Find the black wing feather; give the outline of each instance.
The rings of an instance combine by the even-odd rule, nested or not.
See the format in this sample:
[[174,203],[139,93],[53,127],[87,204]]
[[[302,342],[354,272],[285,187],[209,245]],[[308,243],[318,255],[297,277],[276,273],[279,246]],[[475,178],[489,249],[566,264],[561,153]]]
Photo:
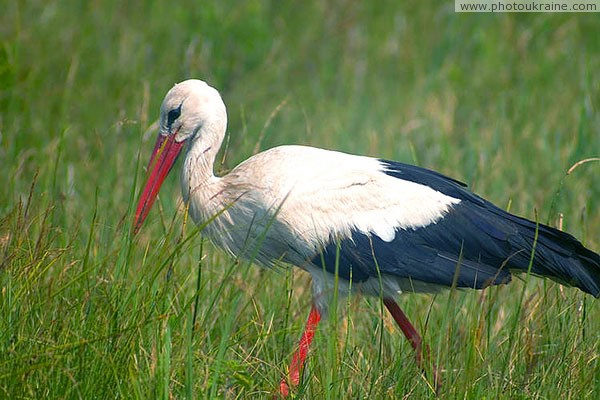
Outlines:
[[395,238],[388,243],[375,235],[353,231],[351,237],[333,240],[311,261],[316,265],[334,273],[337,266],[339,276],[359,282],[377,276],[381,273],[438,285],[477,288],[510,281],[510,269],[528,271],[534,244],[536,242],[534,261],[531,267],[531,273],[549,277],[560,282],[578,287],[596,297],[600,296],[600,256],[585,247],[571,235],[553,228],[508,213],[469,191],[463,183],[427,169],[389,161],[382,161],[385,173],[391,176],[428,186],[442,193],[461,200],[440,220],[425,227],[414,229],[397,229]]

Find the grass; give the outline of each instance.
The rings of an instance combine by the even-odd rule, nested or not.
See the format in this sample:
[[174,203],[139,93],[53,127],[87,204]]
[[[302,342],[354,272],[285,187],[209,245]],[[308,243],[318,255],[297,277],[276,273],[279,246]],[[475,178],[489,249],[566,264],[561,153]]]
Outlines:
[[[310,279],[302,272],[259,270],[214,249],[182,216],[177,178],[169,179],[140,236],[131,238],[132,209],[154,137],[153,126],[161,99],[174,82],[198,76],[220,89],[230,112],[228,146],[218,170],[227,171],[254,151],[285,143],[302,143],[416,163],[464,180],[480,194],[512,212],[555,225],[563,214],[563,227],[596,251],[600,249],[599,162],[585,163],[566,176],[574,162],[600,155],[600,27],[594,14],[454,14],[452,2],[394,2],[308,1],[301,4],[261,1],[123,3],[109,0],[85,3],[37,1],[6,3],[0,16],[0,251],[0,398],[270,398],[290,360],[310,305]],[[483,291],[449,291],[436,296],[409,295],[399,298],[404,311],[417,323],[443,372],[443,398],[597,398],[600,393],[600,311],[597,300],[576,290],[532,277]],[[317,333],[308,368],[297,394],[299,398],[433,398],[429,382],[418,373],[410,346],[375,299],[350,298],[338,307],[348,316],[324,322]]]

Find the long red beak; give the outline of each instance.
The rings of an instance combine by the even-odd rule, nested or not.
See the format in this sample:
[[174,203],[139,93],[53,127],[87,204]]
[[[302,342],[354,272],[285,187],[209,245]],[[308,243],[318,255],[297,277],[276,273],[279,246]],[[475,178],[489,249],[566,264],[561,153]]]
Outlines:
[[155,200],[161,186],[164,180],[170,171],[185,142],[178,142],[175,140],[176,132],[168,135],[159,135],[149,162],[148,169],[148,177],[144,188],[138,202],[135,215],[134,230],[134,235],[138,232],[147,216]]

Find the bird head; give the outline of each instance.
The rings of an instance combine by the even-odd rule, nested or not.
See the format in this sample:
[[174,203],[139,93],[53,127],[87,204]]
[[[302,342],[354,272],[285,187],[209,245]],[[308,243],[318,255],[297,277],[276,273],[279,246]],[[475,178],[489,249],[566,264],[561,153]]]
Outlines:
[[134,234],[139,231],[153,204],[164,180],[170,171],[186,143],[197,142],[208,150],[212,148],[216,151],[220,147],[226,127],[227,118],[225,106],[218,91],[201,80],[190,79],[177,84],[168,91],[162,103],[160,111],[160,128],[155,146],[150,158],[147,170],[147,179],[137,205],[134,224]]

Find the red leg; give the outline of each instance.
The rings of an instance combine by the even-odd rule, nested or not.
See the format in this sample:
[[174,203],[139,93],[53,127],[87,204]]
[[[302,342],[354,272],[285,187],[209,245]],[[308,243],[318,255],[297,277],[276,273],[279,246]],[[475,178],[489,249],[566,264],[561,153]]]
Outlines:
[[[390,298],[384,298],[383,302],[390,313],[416,352],[416,358],[417,366],[423,370],[424,370],[424,356],[427,362],[430,362],[430,351],[428,346],[425,346],[425,350],[423,353],[422,339],[418,332],[410,322],[407,317],[394,300]],[[434,387],[437,394],[441,386],[441,378],[435,365],[433,365],[433,373]]]
[[282,397],[287,397],[289,394],[288,378],[292,386],[298,386],[300,379],[300,373],[304,365],[310,345],[313,339],[316,328],[321,318],[319,311],[318,311],[313,304],[306,324],[305,329],[299,343],[299,347],[294,354],[289,370],[288,376],[283,378],[281,381],[279,390]]

